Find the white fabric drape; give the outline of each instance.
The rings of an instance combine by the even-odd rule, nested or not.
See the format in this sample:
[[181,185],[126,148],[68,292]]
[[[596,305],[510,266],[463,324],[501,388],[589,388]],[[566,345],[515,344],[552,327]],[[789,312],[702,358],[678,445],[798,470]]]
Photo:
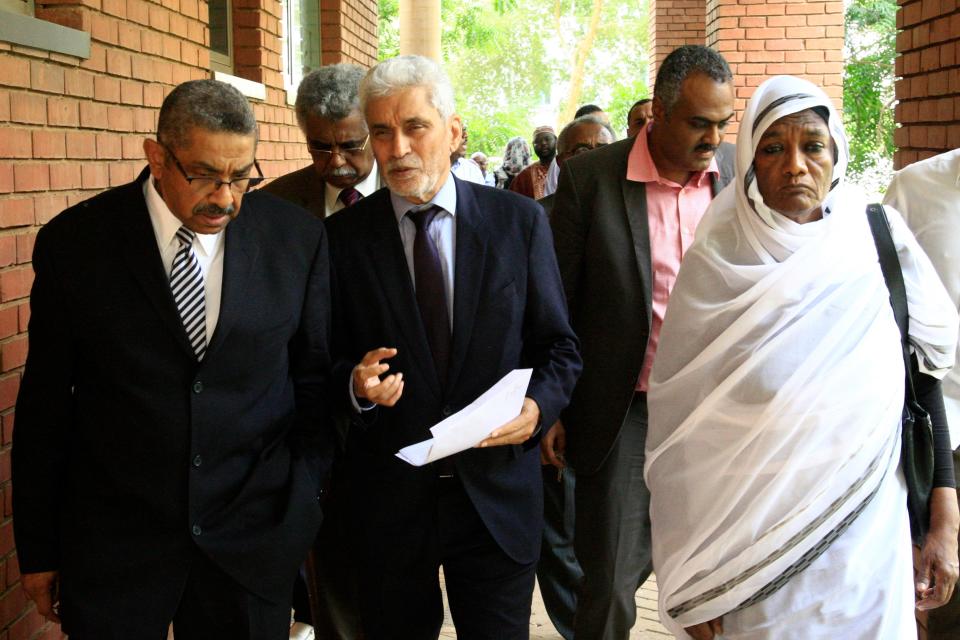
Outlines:
[[[897,331],[865,214],[866,200],[843,182],[848,148],[841,121],[824,91],[802,79],[776,76],[758,87],[745,112],[737,142],[737,177],[713,202],[682,265],[668,308],[651,378],[645,476],[652,495],[653,556],[660,596],[660,619],[679,637],[687,637],[682,628],[727,614],[783,583],[819,555],[863,513],[884,482],[895,482],[904,375]],[[761,135],[778,118],[816,106],[829,109],[828,124],[839,154],[823,220],[800,225],[766,207],[757,189],[751,164]],[[921,355],[925,370],[942,374],[952,365],[958,318],[930,263],[893,209],[887,209],[908,292],[911,340]],[[889,526],[901,531],[906,508]],[[893,529],[881,544],[892,547],[898,538]]]

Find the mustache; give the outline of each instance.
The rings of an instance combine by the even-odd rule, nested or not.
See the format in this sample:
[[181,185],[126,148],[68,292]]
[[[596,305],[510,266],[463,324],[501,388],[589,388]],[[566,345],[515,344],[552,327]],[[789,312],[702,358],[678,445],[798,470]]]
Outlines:
[[357,171],[352,168],[347,166],[343,166],[332,170],[330,173],[331,176],[336,177],[357,177]]
[[416,159],[411,158],[409,159],[404,159],[400,159],[388,161],[386,166],[388,171],[411,169],[421,169],[422,167],[420,162]]
[[696,146],[694,150],[698,152],[704,151],[715,152],[718,148],[718,146],[713,145],[705,143]]
[[207,204],[203,205],[199,205],[192,210],[193,215],[200,215],[219,216],[223,215],[232,216],[235,211],[235,207],[231,205],[225,208],[219,206],[214,204]]

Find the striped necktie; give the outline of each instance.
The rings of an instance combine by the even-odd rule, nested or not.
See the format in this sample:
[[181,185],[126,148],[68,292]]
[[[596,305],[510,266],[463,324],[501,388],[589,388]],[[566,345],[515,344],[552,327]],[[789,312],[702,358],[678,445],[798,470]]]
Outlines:
[[353,205],[363,197],[359,191],[349,186],[341,191],[338,197],[344,204],[345,208]]
[[206,348],[206,323],[204,282],[198,260],[192,248],[195,233],[181,225],[176,234],[180,246],[174,259],[170,277],[171,290],[190,343],[199,361],[203,359]]

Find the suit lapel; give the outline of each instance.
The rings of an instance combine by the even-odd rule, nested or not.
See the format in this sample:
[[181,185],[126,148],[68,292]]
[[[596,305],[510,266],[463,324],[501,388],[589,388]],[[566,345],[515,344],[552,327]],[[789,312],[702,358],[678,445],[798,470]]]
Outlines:
[[638,269],[638,273],[645,297],[647,314],[647,327],[651,324],[652,306],[652,278],[651,253],[645,184],[626,179],[626,163],[619,172],[622,191],[626,217],[632,238]]
[[126,186],[131,192],[120,197],[124,205],[134,209],[123,216],[125,221],[122,227],[125,238],[122,251],[130,272],[136,280],[161,319],[174,336],[176,340],[190,355],[196,357],[188,340],[170,288],[168,276],[165,272],[158,247],[156,237],[143,194],[143,181],[149,178],[149,172],[145,169],[134,183]]
[[479,305],[488,237],[483,221],[483,212],[479,207],[473,193],[463,182],[457,181],[457,210],[455,218],[456,223],[453,326],[450,368],[448,375],[448,388],[452,389],[458,380],[471,338],[477,310]]
[[215,330],[208,343],[207,358],[224,343],[236,321],[242,314],[245,301],[250,299],[248,288],[249,277],[255,265],[259,255],[258,231],[253,221],[257,213],[252,203],[243,207],[237,218],[229,223],[225,229],[223,266],[220,310]]
[[420,370],[421,375],[437,398],[442,398],[442,390],[435,368],[426,335],[417,305],[413,285],[388,190],[381,190],[369,197],[381,199],[371,209],[371,240],[365,244],[369,260],[378,278],[392,314],[396,317],[396,323],[412,353],[407,354],[409,362]]

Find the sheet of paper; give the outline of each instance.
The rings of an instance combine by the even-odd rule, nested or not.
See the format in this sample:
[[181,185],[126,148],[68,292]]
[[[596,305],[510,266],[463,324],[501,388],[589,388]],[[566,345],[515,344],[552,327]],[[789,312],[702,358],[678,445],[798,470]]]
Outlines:
[[509,373],[469,405],[430,428],[433,438],[403,448],[395,455],[412,465],[421,466],[476,446],[494,430],[518,416],[532,375],[532,369],[518,369]]

